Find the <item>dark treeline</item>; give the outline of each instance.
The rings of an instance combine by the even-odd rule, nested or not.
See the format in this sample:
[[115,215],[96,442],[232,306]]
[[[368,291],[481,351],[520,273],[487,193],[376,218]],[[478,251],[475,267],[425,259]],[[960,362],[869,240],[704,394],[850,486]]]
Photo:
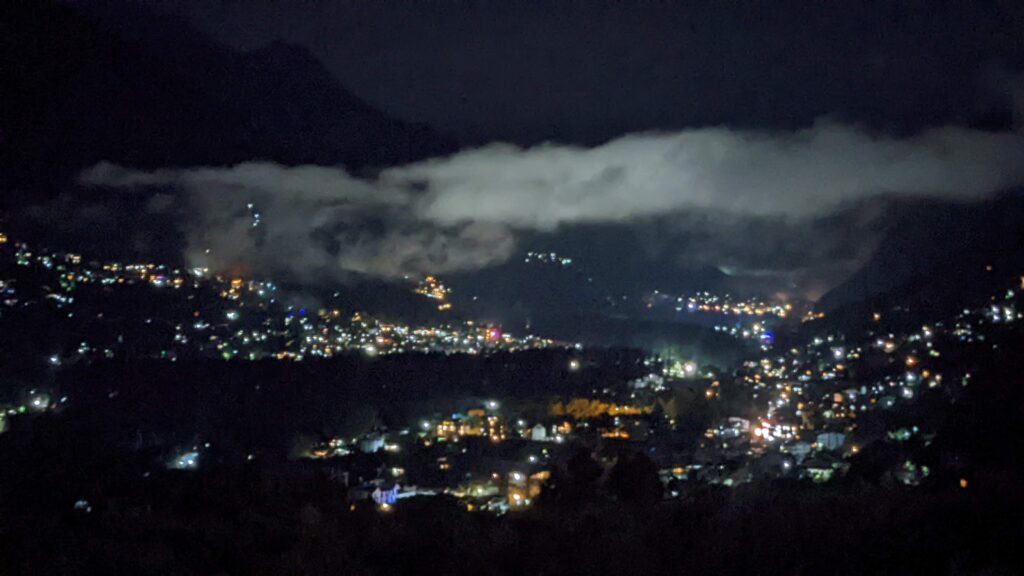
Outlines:
[[[419,418],[469,408],[489,399],[517,399],[523,403],[587,393],[643,374],[643,353],[630,349],[583,351],[549,349],[481,355],[409,354],[371,358],[358,354],[305,362],[197,360],[177,363],[155,360],[97,362],[62,371],[50,387],[41,388],[55,396],[69,396],[69,404],[58,417],[68,422],[94,422],[102,429],[116,427],[118,436],[110,440],[121,444],[190,442],[192,437],[211,439],[227,450],[285,452],[295,434],[331,436],[365,433],[375,425],[395,428],[417,423]],[[586,368],[575,372],[569,369],[569,358],[577,358]]]
[[338,487],[322,477],[219,470],[196,474],[168,473],[125,480],[88,514],[74,513],[69,503],[59,512],[52,500],[64,500],[65,491],[44,491],[52,485],[43,482],[36,497],[5,508],[0,548],[6,573],[123,574],[637,574],[675,573],[760,574],[1012,574],[1021,563],[1020,486],[999,477],[981,478],[967,491],[951,487],[893,488],[864,483],[819,487],[792,484],[750,485],[737,489],[706,487],[683,501],[653,504],[643,499],[629,500],[621,490],[581,489],[570,496],[553,490],[528,512],[500,518],[466,511],[455,502],[442,497],[409,500],[388,515],[362,505],[351,511]]

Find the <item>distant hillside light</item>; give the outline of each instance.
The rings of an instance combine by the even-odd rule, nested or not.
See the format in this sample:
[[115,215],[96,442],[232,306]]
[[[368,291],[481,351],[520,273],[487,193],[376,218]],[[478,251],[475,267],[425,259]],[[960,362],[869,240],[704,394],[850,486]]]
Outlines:
[[198,468],[199,460],[199,453],[196,451],[189,451],[180,454],[173,458],[167,465],[167,468],[181,470],[193,470]]

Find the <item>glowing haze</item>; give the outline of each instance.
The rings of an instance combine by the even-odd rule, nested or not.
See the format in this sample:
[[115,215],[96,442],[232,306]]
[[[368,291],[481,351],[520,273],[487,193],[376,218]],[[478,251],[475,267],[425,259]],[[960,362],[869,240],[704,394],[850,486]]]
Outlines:
[[[730,233],[729,221],[772,218],[793,225],[838,213],[844,206],[878,197],[917,196],[969,201],[1024,183],[1024,137],[948,127],[901,139],[872,135],[857,128],[823,121],[795,133],[750,132],[718,128],[627,135],[592,149],[546,144],[527,149],[505,144],[494,144],[423,162],[385,169],[372,178],[357,178],[340,168],[316,166],[287,167],[267,162],[251,162],[223,168],[205,167],[143,171],[102,163],[82,173],[79,181],[88,185],[130,189],[144,188],[181,196],[181,202],[156,202],[154,206],[183,205],[187,220],[189,261],[216,269],[235,266],[306,274],[315,269],[339,279],[352,272],[382,277],[479,269],[505,261],[515,252],[517,234],[532,231],[552,232],[578,223],[629,225],[650,218],[677,218],[682,227],[697,215],[722,222],[721,235]],[[722,237],[722,245],[741,252],[745,243]],[[737,255],[721,254],[726,261]]]

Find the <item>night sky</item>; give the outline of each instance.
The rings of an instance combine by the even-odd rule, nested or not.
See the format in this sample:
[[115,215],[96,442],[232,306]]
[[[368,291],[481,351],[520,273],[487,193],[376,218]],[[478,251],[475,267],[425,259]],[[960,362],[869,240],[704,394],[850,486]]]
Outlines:
[[353,93],[403,119],[422,121],[452,132],[466,143],[509,141],[523,145],[546,141],[596,144],[630,132],[725,124],[735,128],[792,129],[808,125],[822,115],[902,134],[949,123],[996,128],[1010,127],[1013,92],[1021,93],[1024,58],[1024,8],[1014,2],[871,1],[818,4],[803,2],[513,2],[405,3],[203,2],[183,2],[177,9],[204,31],[232,46],[251,50],[278,38],[308,47]]

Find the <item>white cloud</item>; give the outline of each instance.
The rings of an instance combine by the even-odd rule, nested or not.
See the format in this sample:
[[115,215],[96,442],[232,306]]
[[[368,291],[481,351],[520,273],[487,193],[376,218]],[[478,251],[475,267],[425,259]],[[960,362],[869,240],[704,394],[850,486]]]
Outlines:
[[823,122],[793,134],[739,132],[717,127],[675,133],[630,135],[589,150],[549,145],[523,150],[505,145],[494,145],[383,172],[381,180],[386,184],[427,183],[429,193],[419,201],[418,210],[423,218],[442,223],[487,219],[522,227],[549,229],[563,223],[620,221],[698,207],[754,215],[814,216],[833,210],[841,203],[881,194],[900,194],[970,198],[1024,182],[1024,138],[1010,134],[993,134],[954,128],[937,129],[909,139],[877,138],[855,128]]
[[[581,223],[627,223],[640,219],[692,212],[796,220],[825,216],[838,210],[841,205],[883,195],[971,199],[1024,183],[1024,137],[1012,134],[998,134],[946,127],[905,139],[875,136],[853,127],[822,122],[793,134],[736,131],[723,128],[696,129],[673,133],[629,135],[591,149],[550,144],[524,149],[502,143],[386,170],[371,180],[353,177],[340,168],[313,166],[285,167],[273,163],[252,162],[224,168],[166,169],[146,172],[101,164],[81,174],[82,183],[122,188],[159,187],[183,190],[189,203],[189,257],[221,267],[242,265],[300,272],[312,268],[339,273],[356,272],[381,276],[473,269],[505,261],[514,251],[515,230],[553,230],[561,225]],[[249,201],[261,212],[260,226],[253,230]]]

